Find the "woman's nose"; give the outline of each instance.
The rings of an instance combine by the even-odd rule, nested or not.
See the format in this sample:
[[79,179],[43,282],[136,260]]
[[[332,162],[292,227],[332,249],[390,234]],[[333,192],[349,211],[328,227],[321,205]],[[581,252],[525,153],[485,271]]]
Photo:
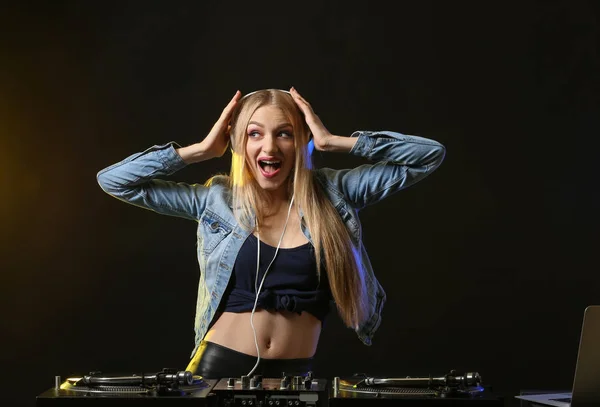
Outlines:
[[272,154],[278,152],[278,148],[275,137],[270,135],[264,136],[263,151],[268,154]]

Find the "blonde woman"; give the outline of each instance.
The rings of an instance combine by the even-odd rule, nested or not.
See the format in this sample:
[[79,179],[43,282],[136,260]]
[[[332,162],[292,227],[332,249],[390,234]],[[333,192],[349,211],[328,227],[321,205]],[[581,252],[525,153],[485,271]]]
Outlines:
[[[305,99],[293,88],[288,91],[273,89],[255,91],[243,97],[237,91],[209,133],[201,142],[183,148],[173,142],[135,154],[99,172],[98,181],[104,191],[120,200],[167,215],[184,217],[198,222],[197,249],[200,274],[195,323],[195,344],[187,370],[209,379],[258,374],[268,377],[278,377],[283,373],[303,374],[310,370],[324,321],[333,302],[344,324],[353,329],[364,344],[369,345],[379,325],[386,295],[375,276],[361,238],[359,210],[423,179],[440,165],[445,155],[445,148],[437,141],[388,131],[357,131],[349,137],[331,134]],[[160,179],[188,165],[224,156],[230,146],[232,153],[230,176],[215,176],[203,184],[190,185]],[[370,162],[353,169],[313,169],[310,156],[312,148],[323,151],[347,153],[366,158]]]

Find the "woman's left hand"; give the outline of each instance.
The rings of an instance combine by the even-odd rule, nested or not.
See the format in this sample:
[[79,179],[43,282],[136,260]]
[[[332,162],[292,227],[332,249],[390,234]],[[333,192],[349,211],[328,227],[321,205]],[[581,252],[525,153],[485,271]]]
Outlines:
[[314,112],[311,106],[298,92],[293,86],[290,90],[290,92],[294,100],[304,114],[306,122],[308,125],[313,136],[314,143],[316,150],[326,150],[329,144],[329,141],[334,137],[323,124],[318,116]]

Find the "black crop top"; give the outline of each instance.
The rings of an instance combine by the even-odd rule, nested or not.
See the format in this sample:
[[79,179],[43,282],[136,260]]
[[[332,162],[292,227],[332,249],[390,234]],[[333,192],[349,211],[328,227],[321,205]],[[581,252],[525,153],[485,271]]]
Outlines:
[[[298,313],[305,311],[310,313],[323,322],[328,311],[331,295],[326,272],[322,269],[320,282],[316,270],[316,260],[313,247],[311,242],[294,248],[280,248],[268,272],[259,295],[257,307],[268,310],[285,310]],[[254,305],[256,292],[255,288],[257,247],[257,238],[251,233],[240,249],[226,290],[217,311],[238,312],[251,311]],[[259,272],[257,287],[259,287],[266,268],[272,261],[276,248],[261,242]]]

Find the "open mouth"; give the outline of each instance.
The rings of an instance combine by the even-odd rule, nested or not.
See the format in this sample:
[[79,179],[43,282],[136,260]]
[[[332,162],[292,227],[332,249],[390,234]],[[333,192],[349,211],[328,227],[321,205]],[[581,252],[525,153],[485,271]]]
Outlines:
[[269,178],[274,176],[280,171],[281,167],[281,161],[277,160],[273,160],[259,159],[258,162],[261,172],[265,177]]

